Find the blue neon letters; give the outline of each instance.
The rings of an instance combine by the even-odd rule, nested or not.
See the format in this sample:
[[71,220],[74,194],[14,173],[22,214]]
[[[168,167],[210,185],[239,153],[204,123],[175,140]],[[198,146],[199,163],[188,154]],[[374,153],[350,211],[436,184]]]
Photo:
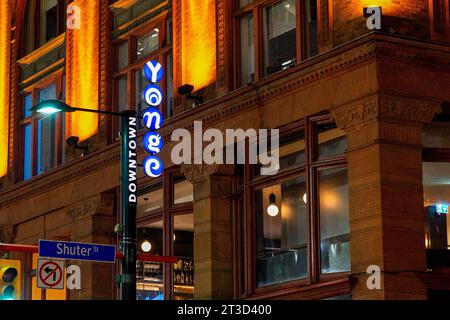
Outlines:
[[163,99],[163,94],[160,88],[156,85],[151,84],[147,86],[146,86],[143,92],[142,97],[146,104],[152,107],[156,107],[160,105],[162,103]]
[[143,116],[143,126],[152,131],[153,131],[161,129],[164,120],[162,115],[160,111],[158,109],[154,108],[149,108],[144,111]]
[[161,136],[156,132],[148,132],[144,137],[144,149],[150,154],[156,154],[161,152],[163,145],[163,140]]
[[146,78],[149,82],[154,83],[160,82],[162,79],[164,74],[162,66],[159,62],[155,61],[149,61],[144,67],[144,74]]
[[149,156],[144,160],[143,167],[144,172],[150,177],[152,178],[156,178],[160,176],[163,172],[163,165],[161,161],[158,157],[154,156]]
[[163,101],[163,94],[161,89],[156,83],[162,80],[164,72],[160,63],[156,61],[149,61],[144,67],[144,75],[151,84],[146,86],[142,94],[142,98],[149,107],[143,114],[143,125],[151,131],[144,136],[143,143],[144,149],[151,155],[145,159],[143,163],[143,170],[146,175],[153,178],[159,177],[163,172],[163,162],[155,155],[161,152],[164,143],[161,135],[155,131],[158,130],[162,127],[164,120],[162,114],[157,108]]

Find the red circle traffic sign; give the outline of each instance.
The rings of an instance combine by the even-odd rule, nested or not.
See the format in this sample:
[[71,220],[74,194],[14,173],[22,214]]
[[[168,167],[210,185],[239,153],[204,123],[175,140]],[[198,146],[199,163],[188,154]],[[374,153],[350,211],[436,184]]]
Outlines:
[[[63,277],[63,272],[61,268],[57,263],[53,262],[50,261],[43,264],[40,268],[38,274],[40,279],[44,285],[51,287],[57,286],[62,281]],[[50,266],[55,266],[55,268],[48,274],[44,277],[43,272],[44,270],[45,272],[46,267],[52,267]],[[59,273],[59,277],[52,277],[57,280],[52,282],[47,280],[49,279],[49,278],[55,274],[55,272],[57,276]]]

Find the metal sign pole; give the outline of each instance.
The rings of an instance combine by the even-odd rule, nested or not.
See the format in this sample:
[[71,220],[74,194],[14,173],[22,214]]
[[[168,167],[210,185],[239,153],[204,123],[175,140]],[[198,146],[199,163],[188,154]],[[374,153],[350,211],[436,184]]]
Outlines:
[[121,172],[121,224],[123,229],[121,235],[121,247],[124,257],[122,261],[121,284],[120,292],[121,294],[121,300],[136,301],[136,268],[137,238],[136,225],[137,203],[137,116],[135,111],[129,111],[127,115],[122,117]]

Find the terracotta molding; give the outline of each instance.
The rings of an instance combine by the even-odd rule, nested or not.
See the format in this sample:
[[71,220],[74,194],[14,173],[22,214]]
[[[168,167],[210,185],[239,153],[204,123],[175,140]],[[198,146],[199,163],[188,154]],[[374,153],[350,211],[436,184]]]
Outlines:
[[440,103],[432,101],[423,101],[415,99],[394,96],[390,96],[374,94],[358,101],[335,109],[331,111],[339,127],[344,130],[357,126],[360,126],[369,121],[374,119],[385,120],[393,120],[403,122],[428,123],[431,122],[435,115],[442,111]]

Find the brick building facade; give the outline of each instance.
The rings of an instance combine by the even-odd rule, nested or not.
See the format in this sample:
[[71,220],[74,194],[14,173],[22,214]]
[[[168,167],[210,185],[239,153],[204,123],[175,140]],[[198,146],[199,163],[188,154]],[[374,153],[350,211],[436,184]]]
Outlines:
[[[138,246],[149,243],[152,254],[181,257],[179,264],[138,263],[138,297],[142,299],[424,299],[450,296],[449,268],[450,221],[436,208],[450,204],[450,11],[449,0],[351,1],[329,0],[240,1],[222,0],[143,0],[91,1],[11,0],[0,3],[0,17],[6,17],[0,29],[0,192],[0,242],[35,245],[39,239],[118,244],[114,226],[120,222],[120,145],[118,138],[119,124],[115,118],[79,113],[40,118],[28,110],[40,101],[56,98],[76,107],[114,111],[144,108],[140,93],[143,87],[142,68],[148,60],[159,60],[167,71],[160,85],[166,94],[161,110],[167,120],[160,132],[167,144],[161,154],[166,170],[161,178],[151,179],[139,173]],[[193,131],[193,121],[202,121],[204,129],[280,129],[280,170],[276,176],[261,177],[258,165],[173,165],[171,158],[173,130],[182,128]],[[119,265],[81,263],[83,289],[65,292],[41,291],[35,287],[35,255],[12,254],[23,261],[23,299],[117,299],[115,279]],[[369,31],[362,9],[370,4],[382,6],[382,30]],[[368,266],[378,265],[382,272],[381,289],[371,290],[366,285]],[[80,7],[80,29],[66,29],[67,8]],[[177,87],[191,83],[201,102],[179,94]],[[74,149],[65,143],[69,136],[79,136],[81,149]],[[279,207],[275,216],[267,215],[269,204]]]

